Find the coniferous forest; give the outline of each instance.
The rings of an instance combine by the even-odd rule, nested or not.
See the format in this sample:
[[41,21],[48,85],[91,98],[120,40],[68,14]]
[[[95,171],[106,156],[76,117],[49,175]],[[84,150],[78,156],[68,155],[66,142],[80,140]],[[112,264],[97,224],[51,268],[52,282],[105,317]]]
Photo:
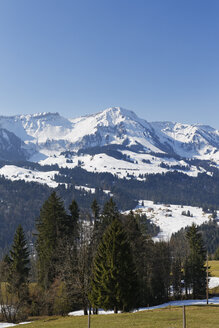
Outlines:
[[[65,208],[68,208],[73,198],[77,202],[81,212],[90,212],[90,205],[96,198],[101,209],[110,196],[104,191],[108,190],[113,196],[114,200],[118,206],[119,210],[130,210],[135,208],[139,199],[150,200],[167,204],[175,204],[197,206],[214,211],[219,208],[219,179],[217,171],[212,172],[212,176],[203,173],[198,175],[198,177],[191,177],[185,174],[177,172],[171,172],[164,174],[153,174],[145,176],[143,182],[130,177],[130,180],[118,178],[109,173],[94,173],[88,172],[79,167],[73,169],[59,168],[59,175],[55,176],[56,183],[61,183],[57,188],[53,189],[45,185],[32,182],[30,183],[22,181],[11,181],[0,176],[0,256],[9,250],[17,226],[21,224],[26,234],[27,242],[34,242],[33,236],[35,232],[35,218],[40,214],[40,209],[53,190],[63,199]],[[22,167],[40,170],[46,170],[57,169],[57,166],[41,167],[39,164],[28,162],[18,164]],[[94,193],[80,189],[74,187],[78,185],[90,188],[94,188]],[[215,244],[219,244],[219,237],[215,236]]]
[[132,212],[126,215],[120,213],[114,200],[110,198],[102,206],[94,199],[90,205],[90,211],[86,214],[73,198],[67,209],[62,199],[53,191],[40,208],[40,212],[35,222],[35,239],[34,244],[29,244],[21,224],[16,230],[11,248],[4,256],[1,262],[1,282],[4,283],[5,289],[0,298],[1,302],[3,319],[13,323],[28,316],[60,314],[64,315],[73,310],[84,309],[84,315],[91,311],[96,315],[100,309],[128,312],[136,308],[159,304],[171,299],[192,298],[205,297],[206,285],[206,250],[202,235],[194,224],[184,233],[184,248],[175,247],[174,242],[153,242],[152,237],[156,232],[151,223],[147,222],[147,218]]

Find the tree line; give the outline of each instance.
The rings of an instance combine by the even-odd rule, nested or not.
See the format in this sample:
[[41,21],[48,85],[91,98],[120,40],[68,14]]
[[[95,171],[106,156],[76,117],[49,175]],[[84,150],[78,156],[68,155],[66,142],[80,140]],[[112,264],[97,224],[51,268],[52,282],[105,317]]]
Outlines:
[[[206,288],[206,252],[201,235],[195,225],[189,228],[185,236],[185,253],[178,251],[167,242],[153,242],[147,218],[131,212],[125,215],[119,212],[113,198],[109,199],[101,209],[96,199],[92,202],[90,213],[86,215],[78,206],[76,201],[72,200],[67,211],[63,202],[53,191],[41,208],[39,216],[36,221],[35,245],[28,245],[24,232],[21,226],[17,228],[12,246],[8,254],[4,258],[1,264],[1,281],[5,282],[5,293],[1,295],[2,312],[3,318],[13,322],[26,315],[46,315],[59,314],[64,315],[73,310],[84,309],[84,315],[92,310],[94,314],[98,314],[98,309],[102,308],[106,310],[113,309],[115,313],[119,311],[130,311],[135,308],[158,304],[172,299],[204,297]],[[3,306],[12,304],[11,312]]]
[[[82,212],[89,210],[92,203],[96,198],[101,208],[107,200],[108,196],[104,191],[109,190],[113,197],[114,201],[118,204],[120,210],[126,210],[135,208],[138,204],[137,199],[145,199],[166,204],[177,204],[204,207],[202,208],[206,210],[210,209],[215,212],[219,207],[219,180],[218,169],[213,169],[211,176],[204,173],[194,177],[178,172],[169,172],[165,174],[156,174],[141,176],[138,178],[145,178],[144,182],[136,179],[121,179],[109,173],[96,173],[88,172],[79,167],[73,169],[63,168],[57,169],[57,166],[51,166],[42,167],[38,164],[27,162],[16,164],[26,168],[49,171],[56,168],[59,173],[55,178],[55,181],[61,184],[55,190],[64,201],[65,208],[68,208],[73,198],[75,199]],[[53,190],[47,186],[33,182],[29,183],[22,181],[11,181],[0,176],[0,258],[3,253],[8,250],[12,242],[14,233],[17,226],[21,223],[29,242],[33,242],[33,232],[35,228],[35,218],[39,215],[39,211],[44,202],[49,196]],[[83,185],[89,187],[95,188],[95,193],[87,192],[75,189],[76,185]]]

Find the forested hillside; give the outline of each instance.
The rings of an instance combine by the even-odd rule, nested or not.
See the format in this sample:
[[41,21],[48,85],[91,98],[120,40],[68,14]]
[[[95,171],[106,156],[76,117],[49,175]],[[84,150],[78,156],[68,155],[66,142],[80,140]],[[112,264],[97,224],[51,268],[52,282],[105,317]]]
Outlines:
[[[219,176],[215,173],[211,176],[203,173],[198,175],[198,177],[191,177],[185,174],[176,172],[161,174],[147,175],[145,181],[139,181],[135,179],[120,179],[109,173],[91,173],[79,167],[73,169],[61,168],[58,175],[54,178],[60,185],[55,189],[64,202],[66,209],[74,198],[82,208],[85,217],[90,213],[90,205],[94,199],[97,199],[101,207],[111,194],[120,210],[129,210],[135,208],[140,199],[150,200],[157,202],[197,206],[205,208],[219,209]],[[29,240],[33,240],[34,222],[39,213],[39,209],[52,190],[46,185],[31,182],[17,181],[10,181],[1,176],[0,181],[0,218],[1,216],[0,224],[1,228],[0,233],[0,248],[3,249],[12,242],[12,237],[18,224],[22,224]],[[21,165],[27,167],[33,167],[38,166],[38,170],[43,168],[40,165],[26,162]],[[43,169],[50,169],[50,166]]]

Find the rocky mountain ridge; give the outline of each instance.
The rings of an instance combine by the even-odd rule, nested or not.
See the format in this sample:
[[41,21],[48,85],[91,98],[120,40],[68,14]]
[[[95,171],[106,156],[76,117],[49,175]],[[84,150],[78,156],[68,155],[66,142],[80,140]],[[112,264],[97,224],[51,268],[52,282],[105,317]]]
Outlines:
[[[157,173],[178,170],[194,176],[206,170],[187,161],[201,160],[207,161],[213,166],[217,168],[219,161],[219,131],[209,126],[194,124],[186,124],[167,122],[149,122],[138,117],[134,112],[118,107],[113,107],[98,113],[74,119],[67,119],[56,113],[44,113],[28,115],[20,115],[8,117],[0,116],[0,159],[7,160],[25,160],[50,165],[58,164],[58,166],[72,168],[80,166],[89,171],[100,172],[109,172],[120,177],[133,177],[138,178],[144,174]],[[12,157],[6,149],[11,151]]]

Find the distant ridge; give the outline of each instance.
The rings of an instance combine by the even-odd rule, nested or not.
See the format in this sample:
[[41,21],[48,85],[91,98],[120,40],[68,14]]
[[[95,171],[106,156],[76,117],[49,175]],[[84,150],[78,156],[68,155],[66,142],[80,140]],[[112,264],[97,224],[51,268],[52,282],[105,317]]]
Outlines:
[[132,111],[119,107],[111,107],[97,113],[72,119],[63,118],[59,113],[46,112],[33,114],[10,116],[0,116],[0,127],[7,138],[0,135],[1,141],[0,158],[11,160],[12,158],[9,150],[17,149],[18,153],[14,157],[21,160],[27,160],[49,165],[56,164],[61,167],[73,168],[81,164],[87,171],[108,172],[127,178],[131,175],[137,178],[143,174],[159,173],[176,170],[195,176],[201,172],[207,171],[196,164],[194,160],[208,161],[215,169],[219,164],[219,131],[207,125],[174,123],[166,121],[162,122],[149,122],[139,117]]

